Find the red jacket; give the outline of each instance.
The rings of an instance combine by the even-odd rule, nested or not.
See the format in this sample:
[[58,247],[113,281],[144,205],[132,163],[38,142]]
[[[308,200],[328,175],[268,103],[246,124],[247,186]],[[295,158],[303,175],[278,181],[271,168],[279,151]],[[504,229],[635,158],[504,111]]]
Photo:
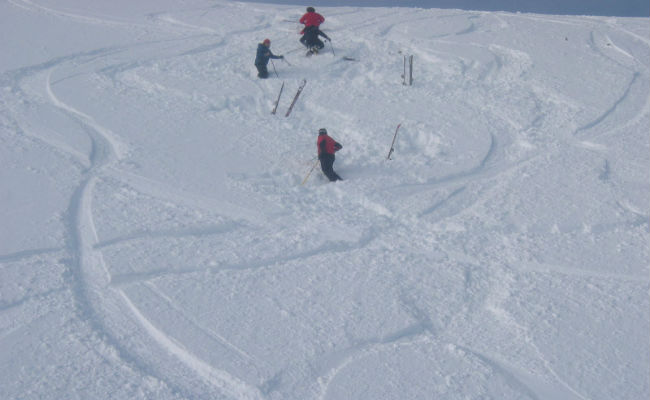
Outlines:
[[318,148],[318,155],[320,156],[323,152],[329,154],[333,154],[342,148],[342,145],[341,145],[329,136],[326,134],[322,134],[318,136],[317,144]]
[[314,26],[318,27],[319,25],[323,23],[325,19],[324,18],[323,16],[315,12],[308,12],[301,17],[299,21],[300,23],[305,25],[305,27]]

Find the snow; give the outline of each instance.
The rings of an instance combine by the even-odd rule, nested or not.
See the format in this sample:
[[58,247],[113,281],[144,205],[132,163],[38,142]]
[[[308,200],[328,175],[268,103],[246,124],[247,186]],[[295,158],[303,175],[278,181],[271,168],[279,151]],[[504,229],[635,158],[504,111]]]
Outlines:
[[[320,6],[379,7],[410,7],[448,9],[457,9],[483,11],[500,11],[534,13],[564,15],[587,15],[635,17],[650,17],[650,3],[644,0],[547,0],[543,1],[535,0],[402,0],[398,1],[392,0],[326,0],[314,4]],[[264,3],[285,4],[297,4],[296,0],[268,0]],[[239,0],[246,2],[255,2],[255,0]]]
[[[317,57],[305,58],[297,40],[303,6],[207,0],[86,2],[75,0],[11,0],[0,3],[0,142],[0,399],[644,399],[650,396],[650,29],[647,18],[565,15],[571,10],[542,14],[398,7],[388,1],[371,8],[338,6],[334,1],[317,5],[327,22],[321,27],[334,40]],[[345,180],[329,184],[317,166],[305,184],[301,184],[315,162],[317,130],[323,126],[344,146],[333,167]],[[290,64],[275,59],[269,80],[257,80],[253,62],[257,43],[267,37]],[[414,55],[414,85],[402,85],[403,56]],[[283,116],[302,78],[308,81],[290,117]],[[401,123],[391,161],[386,159],[396,126]],[[286,83],[276,116],[270,114],[282,83]]]

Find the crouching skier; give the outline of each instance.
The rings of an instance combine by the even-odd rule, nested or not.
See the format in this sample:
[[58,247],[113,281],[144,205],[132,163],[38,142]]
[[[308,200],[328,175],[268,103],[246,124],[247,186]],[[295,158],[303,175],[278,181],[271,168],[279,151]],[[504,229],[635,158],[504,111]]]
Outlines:
[[318,132],[317,146],[318,148],[318,155],[323,173],[327,176],[330,181],[343,180],[333,169],[333,164],[335,160],[335,153],[342,148],[342,145],[337,142],[329,136],[328,136],[326,128],[321,128]]
[[309,49],[308,56],[312,54],[317,54],[320,50],[324,48],[324,43],[319,38],[320,35],[326,39],[326,40],[331,41],[329,37],[316,26],[311,26],[304,29],[303,36],[299,41]]
[[258,71],[258,77],[264,79],[268,78],[269,74],[267,68],[268,63],[270,59],[282,59],[285,57],[282,55],[276,56],[271,52],[270,47],[270,41],[267,37],[263,42],[258,44],[255,62],[255,65]]

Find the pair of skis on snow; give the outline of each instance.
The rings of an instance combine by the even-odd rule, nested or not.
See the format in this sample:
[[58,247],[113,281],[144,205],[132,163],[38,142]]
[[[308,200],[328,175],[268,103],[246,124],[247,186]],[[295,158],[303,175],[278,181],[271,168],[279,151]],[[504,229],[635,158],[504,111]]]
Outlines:
[[[292,110],[300,95],[306,84],[306,79],[303,79],[285,115],[285,118],[289,116]],[[284,82],[283,82],[277,99],[275,103],[274,107],[271,113],[275,115],[280,101],[281,96],[283,92],[284,84]]]

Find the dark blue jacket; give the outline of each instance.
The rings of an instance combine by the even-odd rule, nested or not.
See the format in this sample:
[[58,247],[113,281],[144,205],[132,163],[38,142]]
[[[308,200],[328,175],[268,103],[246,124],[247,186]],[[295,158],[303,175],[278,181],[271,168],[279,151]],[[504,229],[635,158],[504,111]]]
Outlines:
[[304,31],[303,36],[300,40],[305,46],[309,47],[317,45],[321,48],[323,47],[323,43],[319,38],[320,35],[330,41],[330,38],[316,26],[305,27]]
[[261,43],[258,44],[256,57],[255,61],[255,65],[262,65],[266,66],[268,63],[270,58],[275,59],[279,59],[283,57],[277,56],[272,53],[268,47]]

